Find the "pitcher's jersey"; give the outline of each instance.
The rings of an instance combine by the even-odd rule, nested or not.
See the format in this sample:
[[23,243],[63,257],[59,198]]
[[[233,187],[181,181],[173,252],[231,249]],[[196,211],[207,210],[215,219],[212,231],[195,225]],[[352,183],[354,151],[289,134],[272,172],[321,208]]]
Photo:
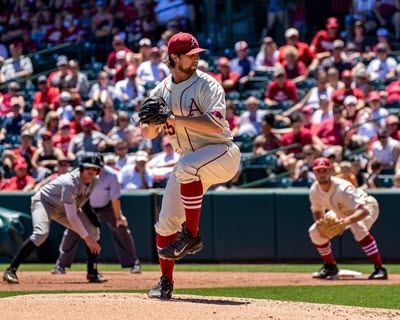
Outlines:
[[186,155],[194,151],[207,145],[214,144],[226,143],[232,140],[233,138],[229,125],[225,119],[226,115],[225,96],[224,90],[220,84],[212,77],[206,73],[197,70],[190,78],[185,81],[178,84],[173,83],[172,79],[172,75],[167,76],[151,93],[151,96],[160,96],[164,98],[167,103],[168,108],[177,116],[187,116],[196,117],[206,115],[210,118],[210,120],[223,129],[221,133],[203,132],[196,131],[185,127],[172,125],[167,122],[164,126],[165,133],[168,135],[169,140],[177,153]]
[[312,212],[321,211],[325,213],[325,210],[332,210],[340,217],[345,217],[351,215],[357,208],[364,208],[369,209],[368,206],[371,201],[370,196],[361,189],[355,188],[353,184],[346,180],[332,176],[332,184],[327,193],[320,186],[318,182],[314,182],[310,189],[309,197],[311,204],[311,208]]

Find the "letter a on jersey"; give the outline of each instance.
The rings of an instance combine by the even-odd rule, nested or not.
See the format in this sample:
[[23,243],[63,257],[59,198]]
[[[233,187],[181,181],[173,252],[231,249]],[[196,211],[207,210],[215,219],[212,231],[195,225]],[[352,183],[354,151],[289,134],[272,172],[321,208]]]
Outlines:
[[199,108],[194,100],[195,99],[191,99],[191,103],[189,107],[189,111],[188,116],[194,116],[194,112],[196,112],[197,111],[201,116],[203,113]]

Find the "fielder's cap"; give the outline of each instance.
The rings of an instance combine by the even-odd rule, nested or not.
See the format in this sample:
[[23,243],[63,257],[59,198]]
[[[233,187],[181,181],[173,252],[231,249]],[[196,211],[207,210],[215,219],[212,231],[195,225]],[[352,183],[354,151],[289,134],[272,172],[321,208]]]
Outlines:
[[28,136],[32,138],[33,138],[33,136],[30,132],[29,130],[25,130],[21,133],[21,137]]
[[48,137],[52,137],[53,135],[51,131],[48,130],[46,131],[42,134],[42,137],[47,136]]
[[126,52],[123,50],[121,50],[117,52],[116,55],[116,59],[126,59]]
[[389,114],[386,118],[386,124],[397,124],[399,123],[399,119],[396,115],[392,114],[390,116]]
[[338,39],[333,42],[333,47],[336,48],[343,48],[345,47],[345,43],[342,40]]
[[147,162],[149,161],[148,157],[148,153],[145,151],[137,151],[136,154],[135,158],[136,162],[144,161]]
[[92,126],[93,122],[93,120],[88,116],[86,116],[82,118],[81,121],[81,125],[82,127],[87,126]]
[[228,58],[224,57],[220,57],[218,60],[218,66],[229,66],[230,64],[230,62]]
[[60,101],[64,101],[66,102],[71,101],[72,97],[70,93],[66,91],[62,91],[64,92],[61,92],[60,97]]
[[47,81],[47,77],[44,75],[42,75],[38,77],[38,83],[44,83],[42,82],[46,83]]
[[347,106],[351,104],[357,105],[358,100],[357,99],[355,96],[351,95],[350,95],[346,97],[343,102],[344,105]]
[[139,42],[139,46],[146,46],[151,47],[152,45],[151,40],[147,38],[142,38]]
[[248,45],[246,41],[240,41],[236,42],[236,43],[234,47],[235,51],[245,50],[248,49]]
[[301,110],[301,113],[308,114],[312,114],[313,112],[314,111],[312,107],[308,106],[304,106]]
[[299,37],[299,33],[297,29],[293,28],[290,28],[286,30],[285,35],[286,38],[289,38],[294,36]]
[[330,162],[329,159],[328,159],[324,157],[320,157],[320,158],[315,159],[312,170],[323,169],[331,169],[332,167]]
[[170,40],[168,44],[168,54],[178,54],[189,55],[202,52],[207,52],[208,50],[199,47],[199,45],[197,39],[192,35],[188,33],[184,33],[180,32],[180,33],[175,34]]
[[385,28],[381,28],[377,29],[376,35],[379,37],[387,37],[389,35],[389,31]]
[[68,65],[68,60],[67,56],[63,55],[59,55],[61,56],[58,56],[56,66],[57,64],[57,66]]
[[368,99],[369,101],[380,100],[380,97],[381,99],[379,92],[375,90],[374,91],[370,91],[368,94]]
[[131,64],[129,65],[128,65],[125,71],[126,75],[126,76],[130,77],[128,76],[136,75],[137,73],[137,69],[135,65]]
[[59,129],[61,129],[65,127],[69,127],[71,126],[71,122],[68,120],[61,120],[59,124]]
[[28,166],[28,165],[25,159],[21,157],[14,160],[14,170],[17,170],[22,168],[26,169]]
[[351,71],[349,70],[343,70],[341,74],[342,79],[347,79],[345,78],[349,79],[350,78],[351,80],[352,76]]
[[326,24],[326,28],[339,28],[339,26],[338,19],[335,17],[330,17],[329,19],[328,17]]

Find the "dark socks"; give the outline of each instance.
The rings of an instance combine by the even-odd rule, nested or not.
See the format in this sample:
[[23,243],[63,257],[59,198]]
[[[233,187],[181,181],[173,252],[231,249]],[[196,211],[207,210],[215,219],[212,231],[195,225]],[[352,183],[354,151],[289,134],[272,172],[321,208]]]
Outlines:
[[25,240],[25,241],[19,249],[17,253],[13,259],[10,265],[9,269],[18,269],[19,265],[38,247],[30,240],[32,239],[29,238]]
[[86,245],[87,257],[87,273],[90,274],[96,274],[97,272],[97,259],[98,255],[91,252],[89,247],[87,246]]

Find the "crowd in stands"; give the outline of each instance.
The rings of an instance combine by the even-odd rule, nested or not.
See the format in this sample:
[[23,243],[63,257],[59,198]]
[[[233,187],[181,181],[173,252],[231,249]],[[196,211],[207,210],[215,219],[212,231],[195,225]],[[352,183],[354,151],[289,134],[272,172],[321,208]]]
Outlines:
[[[76,165],[78,157],[85,152],[102,152],[106,164],[118,172],[122,189],[131,190],[164,186],[178,157],[164,133],[152,140],[142,138],[136,115],[141,102],[170,72],[164,61],[169,38],[181,30],[195,32],[197,27],[195,12],[200,2],[179,0],[140,1],[104,0],[81,2],[72,0],[36,1],[5,1],[0,1],[0,27],[3,31],[0,40],[0,82],[6,89],[0,94],[1,190],[33,190]],[[197,68],[214,76],[226,91],[226,118],[244,157],[240,171],[233,180],[217,188],[225,188],[249,182],[251,170],[258,170],[258,179],[283,173],[293,187],[309,187],[314,178],[311,168],[314,159],[323,155],[332,161],[336,174],[363,188],[400,187],[400,133],[398,129],[400,105],[400,61],[394,50],[400,37],[400,0],[352,0],[352,8],[342,21],[334,17],[326,17],[326,27],[315,34],[309,43],[302,41],[302,29],[293,20],[285,32],[286,43],[279,46],[270,33],[263,38],[259,48],[251,48],[243,38],[227,51],[233,54],[203,56]],[[28,54],[66,42],[89,43],[95,48],[94,56],[103,68],[95,71],[83,69],[76,55],[57,54],[55,64],[48,68],[56,71],[25,82],[34,72],[35,66]],[[373,3],[373,10],[363,10],[363,2]],[[27,82],[32,87],[27,95]]]

